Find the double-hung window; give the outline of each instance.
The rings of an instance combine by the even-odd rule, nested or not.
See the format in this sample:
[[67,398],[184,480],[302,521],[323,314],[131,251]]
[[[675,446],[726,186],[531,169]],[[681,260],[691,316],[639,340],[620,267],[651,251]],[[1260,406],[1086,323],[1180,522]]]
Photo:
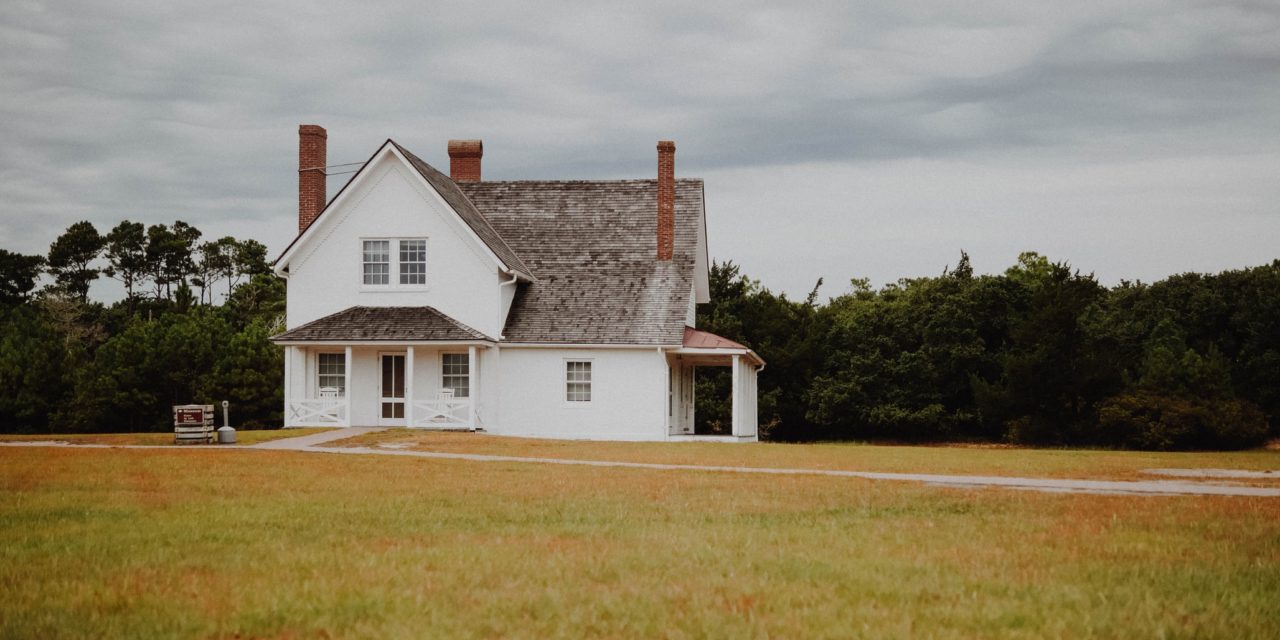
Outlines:
[[442,357],[442,389],[453,390],[453,398],[462,398],[469,397],[469,355],[464,353],[444,353]]
[[401,238],[399,239],[370,239],[362,240],[362,284],[368,287],[399,287],[414,288],[426,285],[426,238]]
[[399,284],[404,285],[426,285],[426,241],[422,239],[407,239],[399,241]]
[[363,285],[389,285],[390,267],[390,240],[364,240],[363,245]]
[[322,394],[331,393],[331,389],[339,396],[345,396],[345,370],[346,366],[344,353],[319,353],[317,357],[317,370],[318,374],[317,383]]
[[566,362],[566,394],[565,398],[568,403],[586,403],[592,400],[592,362],[588,360],[571,360]]

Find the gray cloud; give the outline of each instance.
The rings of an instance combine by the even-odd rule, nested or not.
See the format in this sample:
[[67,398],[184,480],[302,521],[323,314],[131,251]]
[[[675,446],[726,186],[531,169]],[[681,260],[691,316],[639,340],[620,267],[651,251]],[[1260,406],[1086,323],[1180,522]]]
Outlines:
[[716,257],[736,259],[771,286],[801,295],[819,274],[833,281],[864,274],[879,282],[936,271],[967,247],[980,268],[999,271],[1021,250],[1037,249],[1096,272],[1105,280],[1255,264],[1278,257],[1267,241],[1280,232],[1280,7],[1262,2],[896,3],[867,6],[832,1],[788,8],[766,2],[674,4],[401,3],[345,8],[317,3],[15,2],[0,7],[0,247],[39,253],[72,221],[88,218],[104,229],[124,218],[154,223],[184,218],[213,235],[253,236],[280,250],[294,228],[296,124],[316,121],[330,129],[330,162],[359,162],[389,136],[442,166],[446,138],[484,137],[487,176],[501,178],[649,176],[654,140],[677,139],[679,173],[706,177]]

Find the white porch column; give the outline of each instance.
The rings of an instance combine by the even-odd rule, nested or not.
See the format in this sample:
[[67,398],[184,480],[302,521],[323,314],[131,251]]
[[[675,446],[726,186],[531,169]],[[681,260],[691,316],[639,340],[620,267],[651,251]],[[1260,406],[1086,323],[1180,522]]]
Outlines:
[[283,426],[288,427],[292,426],[292,420],[291,401],[293,393],[292,386],[292,376],[291,371],[296,347],[292,346],[284,346],[284,372],[283,395],[284,410],[283,417]]
[[478,426],[479,422],[477,417],[479,406],[480,392],[480,388],[477,353],[477,347],[473,345],[468,347],[468,367],[470,410],[469,411],[469,428],[474,431]]
[[344,425],[348,427],[352,426],[352,401],[351,372],[353,367],[352,352],[352,347],[346,346],[344,353],[344,399],[346,407]]
[[733,436],[741,436],[746,435],[743,407],[742,378],[741,371],[742,367],[740,355],[732,355],[731,417],[731,431]]
[[413,394],[415,361],[414,348],[412,345],[406,347],[405,393],[405,402],[404,409],[405,423],[407,427],[413,427]]

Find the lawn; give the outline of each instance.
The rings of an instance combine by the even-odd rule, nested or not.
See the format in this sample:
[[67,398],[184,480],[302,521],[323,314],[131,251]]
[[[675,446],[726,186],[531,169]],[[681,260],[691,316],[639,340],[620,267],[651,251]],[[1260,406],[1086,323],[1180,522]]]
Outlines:
[[[63,442],[71,444],[120,445],[175,445],[173,432],[158,432],[156,433],[107,433],[85,434],[54,434],[0,435],[0,442],[26,441],[31,442]],[[250,445],[285,438],[297,437],[330,430],[326,428],[299,428],[297,429],[250,430],[237,430],[237,445]]]
[[852,470],[856,471],[1128,480],[1162,478],[1141,472],[1153,468],[1219,468],[1274,472],[1277,477],[1248,480],[1249,484],[1280,484],[1280,450],[1258,450],[1235,452],[1156,452],[939,446],[892,446],[842,443],[817,444],[681,442],[677,443],[584,441],[513,438],[470,433],[393,429],[339,441],[329,446],[389,446],[414,450],[495,455],[679,464]]
[[[157,449],[0,448],[0,637],[728,637],[1280,637],[1280,499],[1095,496],[946,488],[832,477],[769,476],[261,451],[234,453]],[[933,450],[935,458],[969,455],[967,450]]]

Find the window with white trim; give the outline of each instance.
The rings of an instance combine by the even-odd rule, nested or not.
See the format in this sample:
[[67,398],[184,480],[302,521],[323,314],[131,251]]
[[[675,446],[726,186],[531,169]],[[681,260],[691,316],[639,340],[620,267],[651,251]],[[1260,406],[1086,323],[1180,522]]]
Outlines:
[[566,402],[581,403],[590,402],[592,398],[592,362],[588,360],[566,361]]
[[426,241],[422,239],[399,240],[399,284],[404,285],[426,285]]
[[328,389],[336,389],[338,396],[345,396],[345,370],[346,366],[344,353],[318,353],[317,358],[317,386],[323,394]]
[[452,390],[454,398],[462,398],[469,397],[469,355],[465,353],[444,353],[442,357],[442,379],[441,388]]
[[363,285],[384,285],[389,284],[390,266],[390,240],[364,240],[363,245]]
[[389,239],[362,239],[362,284],[366,286],[380,287],[380,286],[412,288],[426,286],[426,266],[427,240],[423,238],[393,238]]

